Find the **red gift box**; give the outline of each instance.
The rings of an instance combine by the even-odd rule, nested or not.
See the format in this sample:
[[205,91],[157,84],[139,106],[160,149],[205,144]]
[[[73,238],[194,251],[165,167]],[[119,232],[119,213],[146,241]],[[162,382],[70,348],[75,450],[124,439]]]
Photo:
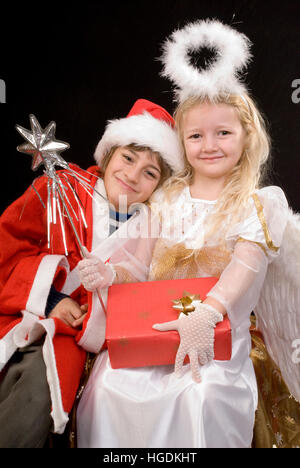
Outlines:
[[[157,365],[174,364],[177,350],[180,342],[180,338],[177,330],[160,332],[152,328],[153,324],[166,322],[177,319],[179,314],[173,307],[173,301],[182,298],[186,292],[199,295],[201,300],[205,300],[207,294],[217,282],[217,278],[196,278],[194,279],[186,279],[133,283],[113,285],[109,288],[107,306],[106,340],[112,368],[130,368]],[[230,360],[232,347],[231,338],[231,328],[227,315],[222,322],[218,323],[215,330],[214,360]]]

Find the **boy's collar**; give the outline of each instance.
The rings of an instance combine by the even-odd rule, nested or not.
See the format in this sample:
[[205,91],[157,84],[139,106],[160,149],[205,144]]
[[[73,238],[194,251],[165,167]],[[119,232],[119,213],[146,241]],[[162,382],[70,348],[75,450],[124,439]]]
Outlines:
[[[95,186],[95,191],[94,196],[98,197],[97,198],[97,202],[100,201],[105,203],[108,201],[105,186],[103,179],[99,178],[96,183]],[[98,196],[97,193],[98,192],[101,196]]]

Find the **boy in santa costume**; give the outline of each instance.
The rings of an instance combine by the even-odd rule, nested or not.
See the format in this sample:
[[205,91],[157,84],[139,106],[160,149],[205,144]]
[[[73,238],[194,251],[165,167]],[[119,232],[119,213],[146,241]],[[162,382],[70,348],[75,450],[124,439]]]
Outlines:
[[[50,431],[60,433],[64,431],[85,363],[87,350],[94,353],[100,352],[105,340],[105,314],[96,294],[86,292],[81,285],[76,266],[81,258],[80,250],[70,223],[65,222],[65,242],[68,246],[68,256],[62,239],[60,222],[52,225],[50,249],[48,245],[46,213],[47,187],[47,176],[42,176],[34,182],[35,191],[30,188],[3,213],[0,221],[0,447],[43,447]],[[126,118],[110,121],[95,151],[96,166],[89,168],[88,172],[70,164],[72,168],[88,180],[93,189],[91,194],[79,184],[76,188],[87,222],[87,229],[83,226],[79,216],[72,219],[83,245],[104,261],[109,261],[109,257],[126,237],[128,227],[137,227],[140,214],[129,207],[145,203],[166,178],[183,167],[182,152],[175,132],[173,118],[162,107],[142,99],[136,102]],[[107,290],[103,290],[101,293],[105,304]],[[73,201],[74,214],[79,208],[78,204]]]

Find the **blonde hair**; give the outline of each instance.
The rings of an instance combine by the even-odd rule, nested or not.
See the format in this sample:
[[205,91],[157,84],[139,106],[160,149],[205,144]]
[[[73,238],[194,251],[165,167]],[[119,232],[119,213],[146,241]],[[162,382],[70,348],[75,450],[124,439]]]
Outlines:
[[[132,143],[124,147],[127,148],[132,149],[136,151],[151,151],[155,156],[160,167],[161,173],[160,179],[156,190],[172,175],[172,171],[169,165],[165,162],[160,153],[153,151],[149,146],[143,146]],[[119,146],[115,145],[106,153],[102,161],[101,168],[100,170],[102,175],[103,176],[112,157],[115,151]]]
[[266,163],[269,157],[270,151],[270,138],[267,131],[264,119],[253,100],[247,95],[240,95],[230,94],[215,98],[213,102],[207,98],[203,99],[198,97],[190,97],[178,106],[174,114],[176,126],[184,152],[185,168],[182,172],[176,174],[167,181],[164,186],[164,190],[168,200],[180,191],[186,186],[190,185],[193,179],[194,171],[187,159],[184,146],[183,133],[183,116],[196,105],[205,103],[220,104],[226,104],[235,108],[238,116],[246,134],[245,145],[240,160],[228,176],[224,187],[217,202],[207,230],[210,234],[218,232],[222,228],[240,221],[247,214],[246,210],[249,198],[254,192],[254,191],[262,186],[264,178],[267,174],[267,168]]

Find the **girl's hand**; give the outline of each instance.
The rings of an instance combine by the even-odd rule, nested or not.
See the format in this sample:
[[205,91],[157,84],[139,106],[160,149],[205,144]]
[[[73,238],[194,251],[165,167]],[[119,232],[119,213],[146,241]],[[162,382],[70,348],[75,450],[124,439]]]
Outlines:
[[187,315],[185,315],[174,321],[153,325],[153,328],[160,331],[177,330],[180,336],[180,345],[177,352],[175,364],[175,374],[181,375],[184,360],[186,355],[189,356],[192,374],[193,379],[197,382],[201,381],[199,365],[204,365],[214,358],[214,329],[217,323],[223,321],[223,314],[208,304],[200,303],[195,306],[195,310]]
[[99,259],[93,256],[89,255],[89,257],[79,261],[78,265],[78,270],[81,282],[87,291],[94,291],[98,288],[104,288],[110,286],[113,282],[115,276],[115,272],[113,268],[109,264],[105,264]]

